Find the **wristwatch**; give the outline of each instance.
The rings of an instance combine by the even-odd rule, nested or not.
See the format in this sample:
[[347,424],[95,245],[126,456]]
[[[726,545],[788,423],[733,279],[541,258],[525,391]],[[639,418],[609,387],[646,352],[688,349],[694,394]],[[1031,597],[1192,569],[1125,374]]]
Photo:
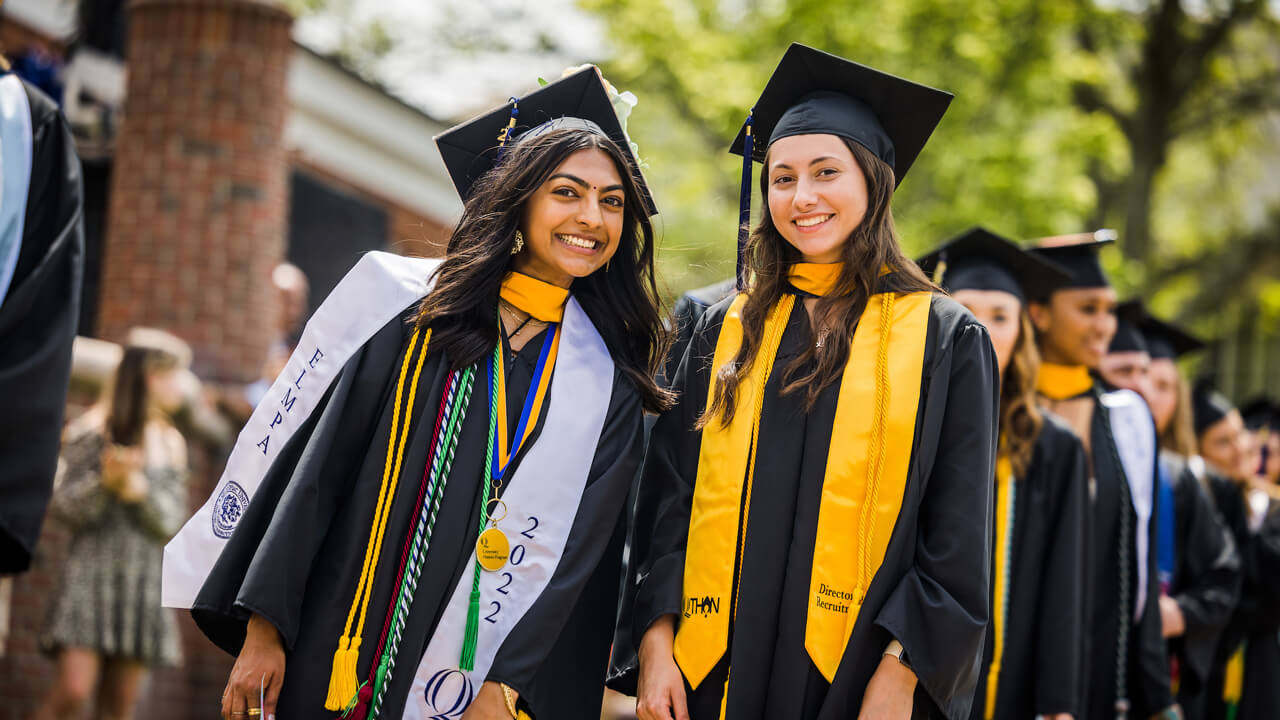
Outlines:
[[898,660],[903,666],[910,670],[911,668],[904,646],[897,639],[893,639],[886,648],[883,655],[887,656],[891,656]]

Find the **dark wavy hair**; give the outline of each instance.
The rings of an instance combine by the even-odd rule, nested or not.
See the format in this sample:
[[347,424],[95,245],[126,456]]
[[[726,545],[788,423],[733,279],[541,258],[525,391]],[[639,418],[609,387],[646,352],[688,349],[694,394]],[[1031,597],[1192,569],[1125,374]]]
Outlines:
[[1042,412],[1038,406],[1036,394],[1036,381],[1040,365],[1040,358],[1035,339],[1034,330],[1027,311],[1024,306],[1019,312],[1020,331],[1001,381],[999,454],[1009,457],[1015,477],[1022,477],[1029,467],[1036,440],[1043,426],[1044,420]]
[[511,248],[528,200],[572,153],[595,148],[610,156],[621,178],[625,195],[624,218],[620,244],[610,262],[587,277],[575,279],[571,290],[603,339],[617,366],[639,391],[645,410],[659,413],[672,405],[674,396],[653,380],[670,338],[661,320],[662,312],[654,274],[654,236],[638,174],[617,144],[603,133],[568,127],[521,140],[507,148],[499,162],[476,182],[458,224],[451,236],[432,291],[422,300],[416,320],[417,327],[432,328],[432,344],[444,350],[453,369],[460,369],[482,360],[499,340],[496,320],[501,282],[512,267]]
[[[866,179],[868,199],[866,214],[845,243],[843,255],[844,267],[833,293],[818,299],[814,314],[819,326],[830,328],[823,353],[810,346],[790,363],[783,372],[783,394],[804,391],[807,409],[811,409],[821,392],[840,377],[846,366],[855,329],[870,297],[877,292],[904,293],[939,290],[902,250],[894,226],[890,202],[896,185],[893,170],[866,148],[852,141],[844,140]],[[759,349],[768,312],[789,288],[787,278],[789,266],[802,260],[801,254],[781,235],[773,223],[767,202],[769,156],[767,152],[760,180],[762,196],[766,198],[761,219],[751,232],[744,257],[753,276],[742,312],[743,341],[733,361],[718,369],[714,392],[699,423],[703,427],[717,416],[726,427],[734,416],[736,388],[749,373]],[[802,376],[799,370],[816,359],[816,368]],[[881,277],[879,269],[886,266],[893,271]]]

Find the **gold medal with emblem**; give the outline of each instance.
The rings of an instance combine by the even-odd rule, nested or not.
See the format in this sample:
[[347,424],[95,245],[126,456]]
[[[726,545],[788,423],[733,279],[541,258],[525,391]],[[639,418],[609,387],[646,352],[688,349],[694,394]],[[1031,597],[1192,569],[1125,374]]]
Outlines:
[[[477,562],[483,570],[490,572],[496,572],[505,567],[510,556],[511,549],[510,542],[505,533],[496,525],[507,516],[506,504],[495,498],[489,502],[493,508],[489,520],[490,526],[479,535],[476,545],[476,552]],[[497,506],[502,507],[501,516],[494,516]]]

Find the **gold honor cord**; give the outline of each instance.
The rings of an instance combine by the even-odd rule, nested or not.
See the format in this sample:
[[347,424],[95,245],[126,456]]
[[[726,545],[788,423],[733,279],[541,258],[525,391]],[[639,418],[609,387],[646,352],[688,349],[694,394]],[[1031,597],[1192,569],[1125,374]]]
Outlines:
[[1042,362],[1036,382],[1038,392],[1052,400],[1063,400],[1073,398],[1089,391],[1093,386],[1093,380],[1085,366],[1079,365],[1064,365],[1046,362]]
[[[407,403],[404,407],[404,422],[401,426],[401,410],[408,368],[421,332],[418,328],[410,338],[399,375],[382,481],[363,561],[361,573],[343,632],[335,652],[325,706],[329,711],[343,711],[359,691],[357,668],[359,653],[368,606],[372,593],[377,562],[390,513],[390,506],[395,495],[419,377],[427,352],[431,331],[427,330],[419,350],[410,385]],[[358,609],[359,620],[352,632]]]
[[996,469],[997,517],[996,535],[998,542],[996,546],[993,626],[994,642],[992,659],[988,669],[986,696],[984,711],[985,720],[992,720],[996,706],[998,682],[1006,639],[1011,572],[1015,489],[1011,461],[1004,455],[997,459]]

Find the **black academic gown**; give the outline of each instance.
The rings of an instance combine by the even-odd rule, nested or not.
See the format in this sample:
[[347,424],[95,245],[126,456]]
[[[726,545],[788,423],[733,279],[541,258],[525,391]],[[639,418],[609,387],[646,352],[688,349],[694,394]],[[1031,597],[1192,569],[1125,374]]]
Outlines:
[[1177,661],[1179,676],[1177,698],[1187,718],[1193,720],[1203,717],[1207,682],[1218,641],[1239,599],[1241,580],[1240,558],[1231,535],[1214,510],[1213,501],[1182,457],[1162,452],[1161,461],[1166,467],[1172,482],[1175,511],[1175,567],[1168,591],[1184,616],[1185,632],[1168,643],[1170,657]]
[[[797,302],[783,334],[763,402],[754,485],[728,651],[695,691],[686,686],[693,720],[718,719],[729,666],[733,667],[726,716],[735,720],[775,718],[830,720],[855,716],[867,684],[892,637],[901,641],[918,679],[914,717],[968,717],[989,616],[992,492],[998,397],[996,361],[986,330],[960,304],[936,295],[930,310],[914,445],[901,512],[882,565],[871,584],[833,683],[828,684],[804,650],[806,611],[820,496],[840,383],[826,388],[807,414],[802,394],[779,395],[784,367],[814,341],[805,309]],[[632,613],[620,620],[611,684],[622,692],[635,693],[635,646],[656,618],[681,612],[685,550],[701,435],[693,426],[706,404],[715,345],[731,299],[710,307],[697,327],[674,380],[682,396],[677,406],[659,419],[650,444],[637,508],[628,586]]]
[[[1087,467],[1083,445],[1070,429],[1054,415],[1047,413],[1025,476],[1016,478],[1012,547],[1004,644],[993,719],[1025,720],[1041,714],[1069,713],[1080,718],[1079,688],[1082,663],[1080,637],[1084,627],[1084,580],[1087,542],[1085,534],[1088,505]],[[994,626],[990,627],[970,719],[985,719],[988,676],[995,641]],[[999,606],[1001,598],[993,597],[994,608]]]
[[1238,604],[1220,639],[1207,685],[1204,716],[1213,720],[1226,720],[1227,712],[1223,697],[1224,674],[1229,660],[1241,643],[1246,647],[1244,685],[1236,720],[1273,720],[1280,716],[1280,502],[1274,501],[1258,532],[1250,531],[1245,500],[1239,484],[1210,471],[1205,478],[1224,523],[1232,533],[1241,561],[1243,580]]
[[[406,314],[388,323],[347,363],[322,404],[280,453],[196,599],[193,614],[198,625],[216,643],[231,654],[240,651],[249,612],[261,614],[280,630],[288,658],[278,713],[279,717],[333,717],[323,708],[333,657],[355,590],[382,477],[396,381],[409,334]],[[536,718],[596,718],[600,706],[616,607],[623,540],[622,512],[629,484],[641,457],[641,404],[635,388],[616,371],[607,416],[566,547],[551,581],[499,649],[487,679],[509,684]],[[459,578],[470,569],[479,520],[489,412],[487,382],[483,373],[477,377],[455,458],[380,718],[400,718],[418,664]],[[358,676],[362,682],[369,676],[425,465],[427,452],[448,369],[442,353],[431,353],[423,364],[399,488],[394,498],[359,655]],[[528,342],[511,365],[507,386],[510,428],[515,426],[542,342],[541,335]],[[545,410],[528,448],[545,429]],[[534,482],[538,478],[516,473],[512,482]],[[511,461],[518,468],[525,451]]]
[[[1129,706],[1128,718],[1146,718],[1173,704],[1165,642],[1162,635],[1158,603],[1159,587],[1156,546],[1158,509],[1157,470],[1154,462],[1148,475],[1135,482],[1149,486],[1152,497],[1152,517],[1148,524],[1147,583],[1141,618],[1134,622],[1133,613],[1138,579],[1136,543],[1137,516],[1130,499],[1125,471],[1112,445],[1106,408],[1094,403],[1090,447],[1094,473],[1092,512],[1089,521],[1091,542],[1088,590],[1091,599],[1087,606],[1085,645],[1086,719],[1116,718],[1117,674],[1121,622],[1119,545],[1121,512],[1127,513],[1131,532],[1128,546],[1129,582],[1127,611],[1130,621],[1124,666]],[[1116,447],[1124,442],[1124,438],[1115,438]]]
[[23,82],[31,112],[32,136],[32,164],[23,233],[14,275],[0,307],[0,397],[4,398],[5,412],[0,415],[0,559],[0,574],[20,572],[28,569],[52,490],[59,449],[71,363],[71,351],[78,324],[84,251],[81,168],[69,126],[54,102],[34,87]]

